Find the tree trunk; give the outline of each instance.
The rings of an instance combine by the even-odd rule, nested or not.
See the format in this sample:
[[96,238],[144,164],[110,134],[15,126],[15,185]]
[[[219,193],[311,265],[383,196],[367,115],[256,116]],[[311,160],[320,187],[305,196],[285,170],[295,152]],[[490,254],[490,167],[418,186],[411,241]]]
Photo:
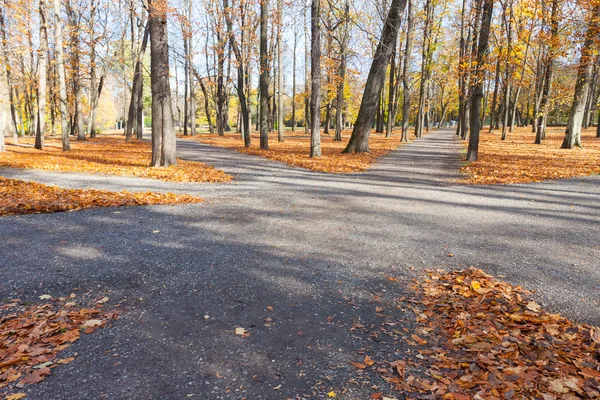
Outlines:
[[311,98],[310,102],[311,122],[311,134],[310,157],[321,157],[322,153],[321,146],[320,128],[321,106],[321,42],[320,19],[320,0],[312,0],[311,7]]
[[56,56],[56,67],[58,74],[59,100],[60,106],[60,123],[62,135],[62,147],[63,151],[71,150],[71,146],[69,138],[69,122],[67,118],[69,114],[67,110],[67,85],[65,75],[65,65],[63,49],[62,32],[62,26],[60,14],[60,0],[54,0],[54,49]]
[[546,127],[546,123],[548,111],[548,106],[553,75],[555,52],[555,48],[557,44],[559,29],[559,23],[558,19],[560,2],[557,0],[552,0],[551,25],[551,32],[550,43],[544,66],[544,71],[542,91],[540,99],[540,105],[538,109],[539,116],[536,116],[537,120],[537,124],[535,144],[541,144],[542,139],[545,139]]
[[262,0],[260,6],[260,76],[259,80],[260,92],[260,148],[268,151],[269,116],[268,118],[269,108],[269,92],[268,76],[269,72],[268,65],[268,43],[267,39],[268,21],[268,0]]
[[231,17],[229,11],[229,7],[228,0],[223,0],[223,4],[225,11],[225,15],[228,33],[230,38],[230,42],[236,57],[237,65],[237,91],[241,109],[242,131],[244,138],[245,147],[250,147],[251,143],[251,139],[250,134],[251,130],[249,114],[245,90],[245,77],[246,73],[244,69],[244,61],[242,53],[235,38],[233,31]]
[[75,117],[77,140],[86,140],[82,110],[83,106],[82,99],[82,95],[80,71],[80,31],[79,27],[80,23],[80,14],[78,10],[78,5],[76,1],[71,0],[67,2],[67,11],[69,15],[70,30],[71,36],[71,47],[72,51],[71,56],[71,62],[73,77],[72,81],[74,94],[75,112],[74,119]]
[[282,94],[283,88],[283,78],[282,55],[282,26],[283,22],[282,15],[282,0],[278,0],[277,3],[277,66],[278,71],[277,76],[278,76],[277,85],[277,108],[278,142],[284,142],[284,134],[283,130],[284,126],[284,115]]
[[341,141],[342,139],[341,133],[343,125],[343,119],[344,95],[346,75],[347,65],[347,52],[349,40],[350,7],[348,0],[346,0],[344,8],[344,17],[342,39],[340,49],[339,81],[337,89],[336,102],[336,125],[334,141]]
[[490,29],[493,11],[494,0],[483,0],[483,7],[481,15],[482,20],[479,35],[476,60],[475,73],[471,92],[473,97],[471,105],[471,116],[469,143],[467,160],[472,162],[478,159],[479,136],[480,130],[480,116],[483,93],[484,82],[483,75],[485,68],[485,61],[488,51],[488,45]]
[[[42,150],[44,146],[45,120],[47,80],[47,54],[48,45],[46,13],[46,4],[45,0],[39,0],[39,11],[40,21],[39,36],[40,46],[38,54],[38,72],[39,76],[38,80],[37,101],[38,105],[37,114],[37,122],[35,144],[35,149]],[[5,126],[0,126],[3,131]],[[4,131],[0,132],[4,137]]]
[[[6,47],[7,42],[6,27],[5,25],[4,8],[0,8],[0,31],[1,35],[0,40],[0,44],[2,48],[5,62],[5,73],[7,85],[9,93],[10,110],[12,122],[14,126],[13,133],[13,144],[19,144],[18,133],[19,125],[17,119],[17,114],[15,106],[16,98],[13,89],[9,54]],[[4,139],[3,132],[2,134],[2,142]]]
[[147,46],[149,35],[149,27],[144,27],[144,33],[138,53],[135,58],[135,66],[130,101],[128,111],[128,116],[126,130],[126,141],[130,141],[132,137],[134,123],[136,126],[137,138],[140,139],[139,134],[139,130],[137,129],[138,119],[137,113],[141,114],[143,107],[142,101],[143,95],[143,59]]
[[386,137],[389,138],[392,136],[392,130],[395,122],[394,120],[393,111],[395,100],[395,85],[396,63],[396,47],[397,36],[396,40],[393,45],[393,49],[390,62],[389,83],[388,100],[387,115],[388,113],[386,128]]
[[167,0],[154,0],[150,5],[149,27],[151,51],[151,82],[152,104],[152,167],[166,167],[177,164],[176,155],[176,135],[173,120],[170,84],[167,18]]
[[292,65],[293,63],[292,80],[292,105],[291,124],[291,128],[292,132],[295,132],[297,123],[296,118],[296,83],[297,61],[297,55],[298,33],[296,30],[296,23],[294,29],[293,54],[293,58]]
[[409,119],[411,96],[411,82],[409,74],[409,69],[411,61],[413,41],[414,27],[413,0],[408,0],[408,8],[407,31],[406,41],[403,64],[403,101],[402,124],[402,142],[408,142],[409,130]]
[[357,118],[350,140],[343,153],[360,153],[369,151],[368,142],[370,134],[371,125],[377,108],[379,104],[379,100],[384,83],[387,63],[391,54],[394,41],[398,34],[401,16],[404,10],[406,4],[406,0],[392,0],[378,46],[370,69]]
[[581,142],[581,131],[585,110],[585,104],[588,94],[590,77],[593,65],[594,49],[600,30],[600,5],[595,5],[589,23],[585,41],[583,45],[579,64],[576,84],[574,98],[571,109],[564,140],[562,144],[561,148],[566,149],[571,149],[574,147],[582,147]]

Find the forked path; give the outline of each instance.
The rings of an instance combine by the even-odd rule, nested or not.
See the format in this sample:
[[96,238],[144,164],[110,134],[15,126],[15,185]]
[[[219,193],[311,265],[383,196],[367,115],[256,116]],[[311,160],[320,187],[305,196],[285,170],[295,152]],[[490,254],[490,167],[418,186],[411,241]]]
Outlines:
[[[180,157],[206,162],[237,176],[234,185],[202,185],[198,190],[209,202],[198,205],[159,206],[116,209],[92,209],[78,212],[1,218],[0,225],[2,240],[0,298],[32,298],[47,293],[62,297],[76,288],[108,295],[112,302],[122,302],[123,315],[113,326],[85,338],[72,347],[79,355],[74,362],[58,369],[44,382],[29,389],[29,399],[96,398],[103,394],[116,399],[184,398],[241,399],[324,398],[326,391],[350,389],[341,399],[365,399],[373,392],[369,387],[347,384],[359,348],[366,348],[373,357],[401,358],[403,344],[362,339],[349,328],[356,321],[368,326],[381,320],[375,313],[374,294],[385,302],[407,293],[407,282],[427,268],[457,268],[475,266],[536,291],[537,299],[546,306],[579,321],[600,325],[600,177],[511,186],[464,186],[451,181],[459,177],[461,145],[450,131],[437,131],[385,157],[367,173],[346,175],[320,174],[190,141],[179,141]],[[385,314],[405,327],[413,324],[414,314],[388,307]],[[96,177],[91,186],[113,188],[115,180]],[[242,338],[233,334],[236,327],[248,328],[251,337]],[[135,179],[119,178],[120,189],[141,182]],[[63,174],[64,179],[75,179],[78,174]],[[386,279],[389,275],[400,278],[400,283]],[[39,174],[36,179],[49,179],[49,175]]]

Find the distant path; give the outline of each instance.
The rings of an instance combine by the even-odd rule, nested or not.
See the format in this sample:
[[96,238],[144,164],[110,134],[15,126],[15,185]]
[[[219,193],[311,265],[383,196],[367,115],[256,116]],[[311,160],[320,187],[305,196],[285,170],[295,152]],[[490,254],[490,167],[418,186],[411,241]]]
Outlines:
[[[74,287],[106,294],[114,301],[123,301],[124,314],[114,327],[86,337],[72,348],[80,354],[74,362],[56,369],[52,377],[30,389],[29,399],[98,398],[102,393],[113,399],[189,398],[208,399],[280,399],[288,397],[324,398],[325,390],[351,389],[343,399],[369,399],[372,389],[347,385],[349,361],[356,361],[358,348],[392,354],[406,350],[387,341],[362,340],[349,330],[353,323],[371,324],[380,320],[373,310],[382,303],[388,315],[407,327],[414,323],[414,315],[386,305],[389,300],[406,294],[407,282],[427,268],[460,268],[473,265],[534,290],[540,303],[571,318],[600,325],[600,177],[511,186],[464,186],[449,181],[459,177],[461,145],[450,130],[434,132],[386,156],[366,173],[343,175],[317,173],[187,140],[178,142],[180,158],[205,162],[237,176],[236,183],[197,185],[198,193],[210,201],[204,204],[83,210],[78,212],[0,218],[1,256],[0,298],[36,299],[40,294],[68,295]],[[73,187],[81,185],[103,188],[174,190],[183,186],[147,180],[27,171],[21,175],[2,169],[0,175],[26,178]],[[237,338],[232,331],[239,326],[251,330],[250,338]],[[399,284],[385,279],[390,275],[400,278]],[[265,326],[265,318],[271,318],[272,326]],[[374,295],[383,302],[374,304]],[[313,390],[316,381],[324,384]]]

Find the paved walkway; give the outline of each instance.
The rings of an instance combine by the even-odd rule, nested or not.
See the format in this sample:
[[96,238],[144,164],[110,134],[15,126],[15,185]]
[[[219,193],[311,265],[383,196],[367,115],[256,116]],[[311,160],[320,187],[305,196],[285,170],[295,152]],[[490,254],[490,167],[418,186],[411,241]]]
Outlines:
[[[74,362],[57,369],[51,378],[30,388],[29,399],[98,398],[102,393],[113,399],[186,398],[215,399],[241,399],[324,398],[325,391],[351,389],[342,399],[365,399],[373,392],[369,387],[348,385],[348,361],[357,359],[356,350],[364,347],[376,355],[405,351],[402,344],[361,338],[348,329],[355,321],[368,325],[381,320],[375,313],[374,293],[385,302],[403,294],[408,281],[426,268],[460,268],[473,265],[535,291],[540,303],[577,320],[600,325],[600,177],[511,186],[462,186],[448,181],[458,176],[460,145],[450,131],[437,131],[382,159],[374,168],[364,174],[338,175],[321,174],[185,140],[178,143],[181,158],[206,162],[237,176],[234,185],[191,185],[183,191],[196,191],[209,200],[206,204],[83,210],[78,212],[1,218],[0,227],[2,239],[0,293],[1,298],[34,298],[42,294],[65,295],[75,288],[105,293],[126,311],[113,327],[84,338],[72,348],[80,354]],[[69,187],[119,188],[174,191],[182,186],[142,179],[1,170],[0,175],[26,178]],[[386,315],[410,327],[415,316],[390,307]],[[239,326],[250,330],[250,338],[236,337],[232,331]],[[384,278],[391,274],[402,279],[398,284]],[[265,327],[264,318],[271,318],[276,325]]]

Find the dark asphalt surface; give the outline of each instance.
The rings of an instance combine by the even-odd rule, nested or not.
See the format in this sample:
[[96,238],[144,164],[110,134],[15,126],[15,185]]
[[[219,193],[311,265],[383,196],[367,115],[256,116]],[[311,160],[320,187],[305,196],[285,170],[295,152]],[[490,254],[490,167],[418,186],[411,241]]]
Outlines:
[[[0,175],[72,187],[111,189],[178,191],[199,194],[209,201],[195,205],[92,209],[76,212],[1,218],[0,298],[34,299],[43,294],[66,296],[75,288],[109,297],[112,305],[119,303],[123,314],[111,327],[85,336],[68,350],[79,354],[74,362],[56,369],[43,383],[25,388],[29,399],[244,399],[324,398],[333,389],[341,399],[366,399],[375,391],[370,384],[386,386],[366,375],[355,384],[346,382],[357,375],[347,361],[360,361],[359,351],[392,361],[408,349],[390,340],[375,341],[349,330],[353,323],[376,326],[386,319],[375,314],[375,306],[385,307],[385,317],[410,327],[415,315],[388,305],[397,296],[410,295],[406,285],[425,268],[461,268],[472,265],[532,290],[541,304],[578,321],[600,325],[600,177],[506,186],[464,186],[450,182],[459,176],[461,146],[450,131],[437,131],[389,155],[366,173],[346,175],[320,174],[190,141],[178,142],[180,157],[205,162],[236,176],[236,183],[219,185],[187,185],[93,175],[0,169]],[[236,327],[248,329],[251,334],[247,339],[233,334]],[[385,279],[391,275],[401,279],[396,283]],[[273,326],[265,326],[265,318],[272,318]]]

